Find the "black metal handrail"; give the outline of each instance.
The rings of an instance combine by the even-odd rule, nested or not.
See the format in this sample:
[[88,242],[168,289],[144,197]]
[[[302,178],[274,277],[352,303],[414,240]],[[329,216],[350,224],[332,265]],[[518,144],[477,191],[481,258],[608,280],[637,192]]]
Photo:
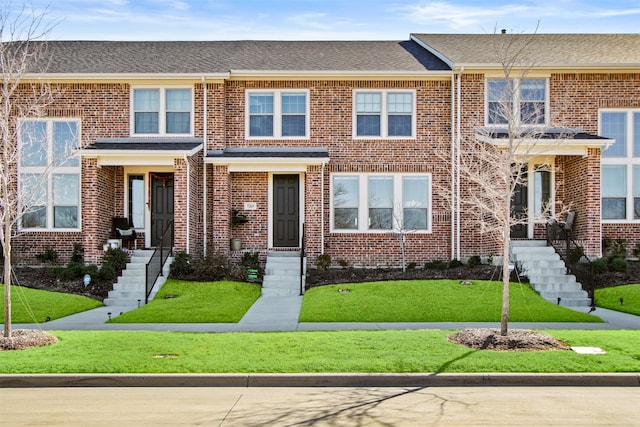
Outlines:
[[305,234],[305,224],[303,221],[302,226],[302,237],[301,241],[300,262],[300,296],[304,295],[304,260],[306,255]]
[[554,220],[547,223],[547,245],[553,247],[560,257],[565,263],[570,273],[574,275],[583,288],[588,293],[591,300],[591,306],[593,307],[595,303],[594,299],[596,279],[596,272],[594,262],[585,254],[583,246],[579,245],[559,223]]
[[[169,221],[167,226],[163,232],[161,237],[149,261],[146,266],[146,283],[145,304],[148,303],[149,296],[158,277],[162,275],[163,266],[167,259],[172,254],[174,240],[173,229],[173,221]],[[168,246],[165,245],[169,242]]]

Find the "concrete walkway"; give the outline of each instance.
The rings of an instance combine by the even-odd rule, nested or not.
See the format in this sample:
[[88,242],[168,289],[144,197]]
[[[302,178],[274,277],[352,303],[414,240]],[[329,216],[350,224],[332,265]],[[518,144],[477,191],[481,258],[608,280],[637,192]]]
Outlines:
[[[136,308],[129,306],[123,307],[111,306],[98,308],[41,324],[13,324],[14,329],[75,330],[140,330],[202,332],[241,332],[336,330],[379,330],[390,329],[403,330],[430,329],[499,328],[499,322],[432,322],[386,323],[382,322],[368,323],[339,323],[335,322],[299,323],[299,316],[303,296],[291,297],[260,297],[245,315],[239,323],[209,323],[205,324],[191,323],[124,324],[120,323],[106,323],[109,319]],[[544,323],[532,322],[509,322],[511,329],[578,329],[591,330],[640,329],[640,317],[601,308],[592,313],[603,319],[605,323],[592,323],[548,322]]]

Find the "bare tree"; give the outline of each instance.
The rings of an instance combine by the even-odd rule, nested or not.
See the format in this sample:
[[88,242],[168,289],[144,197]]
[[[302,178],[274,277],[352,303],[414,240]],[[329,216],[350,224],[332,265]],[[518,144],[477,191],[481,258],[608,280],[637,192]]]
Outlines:
[[[494,34],[492,47],[496,62],[501,65],[502,77],[487,81],[487,126],[478,126],[466,135],[461,143],[457,168],[461,181],[467,183],[464,197],[460,196],[459,206],[474,217],[481,232],[493,235],[502,248],[502,285],[501,336],[508,334],[510,266],[509,261],[512,227],[527,226],[530,210],[514,211],[511,200],[528,180],[527,167],[535,157],[543,156],[568,133],[573,131],[550,126],[553,120],[545,109],[545,80],[528,77],[534,65],[528,59],[534,35],[508,35]],[[552,205],[550,201],[537,208],[535,215],[542,217],[550,217]],[[561,215],[564,207],[556,207],[554,215]],[[450,154],[443,153],[442,159],[450,158]]]
[[44,23],[45,13],[28,9],[25,5],[17,6],[11,2],[3,3],[0,12],[0,70],[3,74],[0,89],[0,136],[3,149],[0,155],[0,236],[4,259],[4,272],[3,281],[5,286],[4,337],[11,337],[11,282],[12,260],[12,241],[19,219],[38,204],[39,183],[33,181],[23,186],[26,190],[22,195],[18,190],[18,164],[20,156],[20,142],[21,124],[24,119],[42,116],[43,111],[53,98],[51,85],[41,82],[27,82],[23,80],[28,73],[42,71],[46,52],[46,44],[44,40],[52,29]]

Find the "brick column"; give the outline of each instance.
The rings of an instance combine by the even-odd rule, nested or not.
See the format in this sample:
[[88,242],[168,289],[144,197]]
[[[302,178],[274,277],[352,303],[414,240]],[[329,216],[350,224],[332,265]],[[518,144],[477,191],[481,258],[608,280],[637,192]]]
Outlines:
[[82,161],[82,243],[84,248],[85,264],[101,264],[103,252],[102,246],[109,237],[112,219],[115,215],[115,187],[116,167],[97,167],[97,159],[85,158]]
[[208,195],[208,226],[210,237],[208,244],[208,253],[214,253],[216,252],[228,254],[230,249],[229,247],[230,231],[230,186],[229,182],[230,178],[228,166],[224,165],[215,165],[209,170]]
[[[323,192],[322,171],[322,166],[318,165],[308,165],[305,177],[305,241],[308,262],[312,263],[323,251],[322,244],[322,223],[324,219],[322,213],[322,196]],[[325,209],[325,217],[328,213]],[[325,206],[329,206],[328,202]]]

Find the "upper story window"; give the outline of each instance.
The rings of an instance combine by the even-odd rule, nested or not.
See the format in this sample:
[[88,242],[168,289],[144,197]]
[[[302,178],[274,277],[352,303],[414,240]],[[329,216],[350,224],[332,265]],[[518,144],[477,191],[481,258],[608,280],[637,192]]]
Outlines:
[[600,135],[616,140],[615,143],[602,152],[601,159],[601,207],[603,220],[619,221],[635,221],[640,220],[640,110],[604,110],[600,112]]
[[133,101],[132,135],[157,135],[174,134],[179,135],[192,134],[192,116],[193,108],[191,88],[134,88],[132,95]]
[[520,125],[544,125],[547,121],[547,84],[545,79],[489,79],[487,83],[487,104],[486,118],[488,125],[504,125],[510,121]]
[[353,133],[355,137],[370,138],[415,138],[415,91],[370,91],[356,90],[354,94],[354,116]]
[[291,90],[281,90],[267,91],[247,91],[247,100],[246,135],[250,138],[309,138],[309,100],[308,91]]
[[368,232],[385,232],[405,230],[411,230],[427,232],[431,230],[431,211],[430,206],[431,192],[430,175],[426,174],[405,175],[395,174],[334,174],[332,178],[332,230],[343,232],[353,231]]
[[20,225],[21,230],[32,229],[70,229],[75,230],[79,229],[80,191],[80,161],[72,152],[80,146],[80,121],[71,119],[39,119],[23,121],[20,125],[19,140],[19,160],[18,164],[19,182],[19,201],[22,214]]

